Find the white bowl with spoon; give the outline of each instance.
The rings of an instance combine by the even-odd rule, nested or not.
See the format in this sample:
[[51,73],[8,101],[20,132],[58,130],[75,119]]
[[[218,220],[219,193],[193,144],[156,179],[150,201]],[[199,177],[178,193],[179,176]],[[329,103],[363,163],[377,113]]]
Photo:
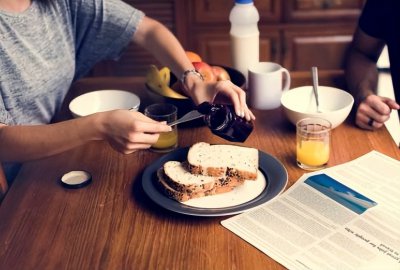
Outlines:
[[313,90],[313,86],[302,86],[284,92],[281,98],[281,102],[286,116],[294,125],[301,119],[309,117],[319,117],[327,120],[331,122],[333,128],[339,126],[348,116],[354,103],[354,99],[351,94],[341,89],[327,86],[318,86],[319,108],[319,113],[317,109],[315,97]]

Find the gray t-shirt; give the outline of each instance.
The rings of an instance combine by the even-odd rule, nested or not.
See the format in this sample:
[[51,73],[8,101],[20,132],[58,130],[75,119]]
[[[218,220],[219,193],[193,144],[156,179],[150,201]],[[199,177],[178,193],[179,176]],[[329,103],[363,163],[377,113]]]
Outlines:
[[72,82],[86,74],[97,62],[106,59],[117,59],[124,48],[128,45],[144,14],[140,11],[119,0],[51,0],[44,7],[41,2],[33,0],[31,6],[25,11],[21,13],[11,13],[0,10],[0,122],[8,125],[45,124],[49,123],[55,114],[60,108],[64,98]]

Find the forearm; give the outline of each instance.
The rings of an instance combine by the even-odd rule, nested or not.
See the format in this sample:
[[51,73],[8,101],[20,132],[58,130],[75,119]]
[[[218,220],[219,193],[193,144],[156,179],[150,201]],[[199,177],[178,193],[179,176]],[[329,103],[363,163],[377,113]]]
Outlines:
[[72,120],[48,125],[20,126],[4,126],[0,127],[0,161],[15,161],[22,162],[51,156],[73,148],[83,144],[91,140],[101,139],[98,127],[97,126],[95,117],[91,116]]
[[367,96],[371,94],[376,94],[377,88],[378,77],[378,73],[376,63],[374,60],[370,59],[356,49],[353,48],[350,55],[347,63],[346,74],[346,78],[348,89],[354,97],[357,104]]
[[179,77],[185,70],[194,68],[192,64],[187,57],[183,48],[175,36],[164,26],[155,20],[145,17],[144,20],[140,26],[139,31],[133,36],[133,41],[149,51],[158,61],[169,67],[174,74]]
[[346,65],[346,78],[348,89],[354,96],[356,106],[369,95],[377,93],[378,73],[376,63],[380,55],[385,44],[383,40],[378,39],[368,35],[359,28],[358,27],[353,37],[353,41],[350,48],[349,55]]
[[[170,68],[173,73],[180,79],[184,71],[194,69],[194,66],[188,58],[183,47],[174,35],[164,26],[160,23],[150,18],[145,17],[138,30],[133,37],[134,42],[147,50],[162,64]],[[182,91],[183,90],[196,104],[207,99],[198,96],[205,91],[202,91],[195,93],[196,86],[205,87],[201,79],[192,73],[189,73],[185,80]]]

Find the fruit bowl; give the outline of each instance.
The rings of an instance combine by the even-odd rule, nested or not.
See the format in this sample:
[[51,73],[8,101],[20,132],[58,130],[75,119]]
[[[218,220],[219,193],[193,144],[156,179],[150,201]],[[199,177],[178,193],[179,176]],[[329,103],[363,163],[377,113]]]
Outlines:
[[[178,117],[180,117],[194,108],[194,105],[190,98],[186,96],[179,91],[174,90],[177,80],[176,76],[166,68],[163,68],[159,70],[154,66],[151,66],[148,72],[146,81],[146,85],[150,98],[156,102],[164,102],[173,104],[178,107]],[[216,65],[225,69],[228,73],[232,82],[243,89],[245,89],[245,85],[246,81],[245,76],[239,71],[233,68],[220,65]],[[162,85],[162,81],[169,81],[168,86],[164,87]],[[150,84],[150,80],[152,80]]]
[[281,98],[281,102],[284,112],[289,120],[295,125],[300,119],[311,117],[317,117],[325,119],[331,122],[333,128],[338,126],[348,117],[354,102],[352,95],[345,91],[337,88],[325,86],[318,86],[319,104],[319,108],[321,112],[317,112],[315,98],[312,86],[304,86],[285,91]]

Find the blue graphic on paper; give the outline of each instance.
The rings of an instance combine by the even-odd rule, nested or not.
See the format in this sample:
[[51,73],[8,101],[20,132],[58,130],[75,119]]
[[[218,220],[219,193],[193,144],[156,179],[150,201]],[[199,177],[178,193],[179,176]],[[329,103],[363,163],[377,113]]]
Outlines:
[[364,212],[368,209],[378,204],[377,203],[361,194],[342,184],[325,174],[319,174],[308,177],[304,182],[342,205],[358,214],[362,214]]

